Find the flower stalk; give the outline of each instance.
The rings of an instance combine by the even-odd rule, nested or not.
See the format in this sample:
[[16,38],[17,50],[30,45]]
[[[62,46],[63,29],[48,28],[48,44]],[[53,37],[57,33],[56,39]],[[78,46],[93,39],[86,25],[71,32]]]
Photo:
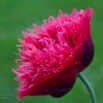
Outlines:
[[80,78],[87,88],[89,92],[91,99],[92,103],[98,103],[96,101],[96,97],[93,89],[89,82],[82,73],[79,73],[78,76]]

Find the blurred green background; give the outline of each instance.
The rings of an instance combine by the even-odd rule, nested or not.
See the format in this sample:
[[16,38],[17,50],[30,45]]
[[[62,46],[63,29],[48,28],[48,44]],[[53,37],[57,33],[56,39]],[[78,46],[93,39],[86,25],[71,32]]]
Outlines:
[[[30,28],[31,27],[33,23],[40,25],[44,22],[41,20],[48,19],[49,15],[54,15],[52,16],[57,17],[59,14],[59,9],[60,9],[65,13],[70,14],[73,8],[77,8],[78,12],[81,9],[86,9],[89,7],[94,9],[94,12],[93,17],[91,21],[91,35],[94,43],[95,49],[95,53],[94,58],[91,64],[90,65],[83,73],[87,78],[91,84],[96,94],[97,100],[98,103],[102,103],[103,99],[103,59],[102,61],[103,55],[103,51],[102,53],[103,47],[103,1],[101,0],[51,0],[0,0],[0,103],[51,103],[91,103],[90,97],[86,88],[79,78],[77,78],[77,80],[73,88],[69,93],[64,96],[60,98],[54,98],[50,96],[35,96],[31,97],[29,96],[25,97],[19,101],[18,102],[16,96],[17,98],[18,92],[14,89],[18,87],[18,82],[13,79],[17,75],[12,72],[12,68],[16,69],[18,67],[17,66],[14,61],[15,59],[20,58],[18,55],[13,54],[18,51],[16,45],[19,44],[17,38],[23,38],[22,33],[22,31],[26,31],[26,28]],[[8,98],[2,98],[3,96]]]

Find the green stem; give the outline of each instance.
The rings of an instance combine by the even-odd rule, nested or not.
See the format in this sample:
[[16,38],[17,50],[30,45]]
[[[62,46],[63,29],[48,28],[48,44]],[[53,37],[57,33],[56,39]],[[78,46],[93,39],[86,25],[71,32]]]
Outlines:
[[78,76],[83,82],[87,88],[90,94],[91,99],[92,103],[98,103],[96,101],[96,97],[93,89],[88,81],[82,73],[79,73]]

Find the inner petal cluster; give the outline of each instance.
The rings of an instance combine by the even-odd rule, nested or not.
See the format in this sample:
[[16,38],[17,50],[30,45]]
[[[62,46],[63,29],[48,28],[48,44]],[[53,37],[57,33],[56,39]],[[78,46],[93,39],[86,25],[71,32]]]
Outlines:
[[26,87],[30,87],[35,84],[37,84],[45,79],[50,76],[58,72],[63,69],[68,67],[71,63],[75,62],[75,55],[74,51],[75,49],[80,47],[82,44],[80,40],[81,36],[81,31],[80,22],[79,22],[82,14],[78,14],[80,17],[78,20],[73,19],[71,15],[63,14],[60,10],[61,15],[56,18],[54,18],[51,16],[49,17],[48,22],[48,24],[46,20],[44,20],[44,24],[40,27],[35,24],[32,25],[36,28],[31,30],[29,28],[30,33],[23,32],[23,37],[24,35],[25,40],[18,39],[20,40],[18,41],[22,44],[18,46],[21,47],[23,47],[23,50],[19,49],[21,59],[20,59],[15,60],[21,62],[20,64],[17,63],[19,67],[17,70],[13,70],[17,75],[18,73],[18,78],[14,79],[20,81],[20,85],[22,85],[23,86],[19,87],[20,90],[26,88]]

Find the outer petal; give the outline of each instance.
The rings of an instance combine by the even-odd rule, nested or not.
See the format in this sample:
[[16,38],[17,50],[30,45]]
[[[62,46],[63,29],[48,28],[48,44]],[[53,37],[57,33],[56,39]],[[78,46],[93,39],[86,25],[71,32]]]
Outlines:
[[91,38],[90,31],[90,21],[92,17],[93,13],[93,10],[89,8],[84,12],[83,18],[81,20],[81,30],[82,28],[81,37],[79,39],[82,44],[80,48],[76,49],[75,53],[76,55],[76,59],[80,61],[81,63],[82,61],[82,65],[83,64],[85,68],[90,64],[93,58],[94,54],[94,46]]
[[90,64],[93,58],[94,54],[94,46],[91,38],[90,31],[90,21],[93,14],[93,10],[89,8],[86,10],[85,16],[82,21],[82,25],[81,23],[82,27],[83,33],[83,39],[84,43],[83,52],[82,62],[85,68]]
[[66,68],[61,70],[56,74],[55,74],[50,77],[49,77],[40,83],[36,85],[31,86],[33,87],[28,88],[25,90],[20,91],[19,93],[18,100],[19,100],[23,97],[29,95],[31,96],[36,95],[48,95],[48,94],[54,97],[60,97],[67,93],[67,92],[71,90],[75,82],[76,78],[78,74],[78,72],[82,71],[84,68],[84,66],[79,62],[77,62],[73,64]]

